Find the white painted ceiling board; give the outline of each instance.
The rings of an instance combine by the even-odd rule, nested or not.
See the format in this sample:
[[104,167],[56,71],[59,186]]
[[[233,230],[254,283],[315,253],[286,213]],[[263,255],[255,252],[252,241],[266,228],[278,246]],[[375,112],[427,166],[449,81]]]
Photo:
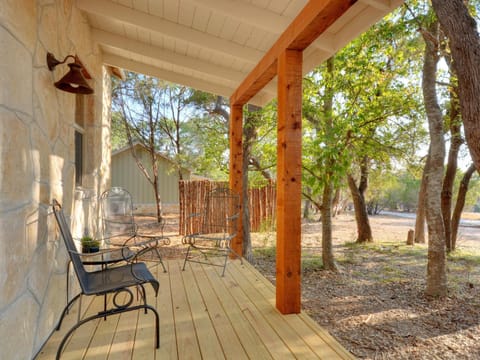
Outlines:
[[289,3],[282,15],[294,19],[303,8],[306,5],[307,1],[305,0],[301,0],[303,1],[293,1]]
[[287,9],[290,2],[289,0],[276,0],[269,3],[268,10],[269,10],[276,13],[280,15],[283,14],[286,9]]
[[134,8],[140,11],[147,12],[148,14],[149,10],[148,5],[148,0],[133,0],[132,4]]
[[193,27],[193,21],[195,12],[195,8],[191,6],[188,2],[183,1],[180,3],[179,12],[179,23],[182,25],[189,27]]
[[154,16],[157,16],[162,18],[164,13],[164,0],[149,0],[148,3],[148,13]]
[[194,12],[194,17],[192,23],[192,28],[198,31],[202,32],[206,32],[208,25],[209,20],[212,15],[212,12],[208,9],[196,6],[195,5]]
[[178,23],[179,11],[179,0],[169,0],[164,2],[164,8],[163,17],[167,20],[171,21],[175,23]]
[[[147,73],[165,76],[167,81],[174,81],[229,97],[236,88],[275,42],[279,36],[306,4],[308,0],[76,0],[77,6],[84,11],[92,28],[97,29],[98,39],[102,50],[109,61],[130,66],[130,70],[139,71],[143,68]],[[349,11],[316,40],[304,53],[304,72],[313,68],[400,4],[402,0],[358,0]],[[276,93],[276,79],[268,84],[254,100],[259,104],[274,97]]]

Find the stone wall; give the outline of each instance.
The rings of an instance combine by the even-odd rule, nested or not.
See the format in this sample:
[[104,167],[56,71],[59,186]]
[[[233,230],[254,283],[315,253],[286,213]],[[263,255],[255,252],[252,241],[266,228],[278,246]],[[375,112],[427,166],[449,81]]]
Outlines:
[[[54,329],[66,301],[66,277],[67,255],[49,207],[53,197],[61,202],[67,214],[77,213],[77,199],[83,199],[87,193],[93,200],[109,184],[109,132],[110,78],[102,64],[101,54],[91,41],[88,23],[82,14],[76,9],[74,0],[17,0],[0,2],[0,243],[0,359],[32,359]],[[85,96],[84,135],[86,144],[83,188],[75,188],[74,130],[77,96],[54,88],[53,83],[62,77],[69,68],[61,64],[52,72],[47,69],[46,52],[51,52],[61,61],[68,54],[77,54],[93,78],[89,81],[96,93]],[[95,213],[95,200],[91,205]]]

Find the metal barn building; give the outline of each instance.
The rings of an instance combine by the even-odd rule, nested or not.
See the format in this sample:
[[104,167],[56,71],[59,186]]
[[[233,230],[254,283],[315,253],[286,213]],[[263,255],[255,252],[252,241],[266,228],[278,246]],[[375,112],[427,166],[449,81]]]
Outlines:
[[[111,187],[117,186],[122,187],[131,193],[135,205],[151,205],[155,203],[154,193],[151,185],[137,165],[136,161],[131,152],[130,146],[128,146],[112,152],[111,165]],[[178,172],[173,161],[158,153],[159,190],[162,204],[179,204],[179,188],[178,183],[180,179]],[[135,144],[134,146],[138,156],[148,169],[149,159],[149,154],[147,150],[139,144]],[[182,175],[184,180],[190,179],[190,171],[186,169],[182,169]]]

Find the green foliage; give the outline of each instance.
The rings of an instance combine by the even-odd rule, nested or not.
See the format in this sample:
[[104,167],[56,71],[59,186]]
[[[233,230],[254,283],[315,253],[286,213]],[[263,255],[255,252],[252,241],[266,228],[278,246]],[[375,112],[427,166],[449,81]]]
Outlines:
[[128,141],[123,120],[120,112],[112,112],[111,129],[111,140],[112,150],[120,149],[128,145]]
[[386,209],[412,212],[417,208],[418,194],[420,187],[421,179],[404,170],[391,171],[375,170],[370,173],[370,185],[367,194],[368,202],[370,207],[376,207],[380,209]]
[[98,248],[100,245],[100,241],[98,240],[93,239],[91,236],[86,235],[81,238],[81,244],[83,249]]
[[420,51],[417,33],[410,33],[411,25],[397,12],[383,20],[337,53],[333,59],[333,65],[323,64],[307,75],[304,84],[303,112],[306,120],[304,124],[304,164],[303,182],[312,192],[313,197],[319,197],[326,181],[332,182],[335,187],[341,186],[347,172],[353,173],[357,172],[355,164],[365,157],[369,158],[369,165],[374,168],[385,169],[391,168],[395,162],[415,162],[417,149],[424,143],[426,132],[423,126],[423,110],[419,89],[418,76],[411,76],[420,72]]

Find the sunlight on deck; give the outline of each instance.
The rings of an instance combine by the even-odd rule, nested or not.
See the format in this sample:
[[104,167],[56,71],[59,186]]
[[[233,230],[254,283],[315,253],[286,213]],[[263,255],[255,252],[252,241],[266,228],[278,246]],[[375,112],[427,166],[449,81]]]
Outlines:
[[[165,274],[159,266],[152,267],[160,283],[159,297],[154,299],[152,287],[147,286],[148,302],[157,308],[160,315],[160,349],[154,348],[154,317],[152,313],[145,314],[141,311],[133,311],[86,323],[74,332],[64,349],[62,359],[219,359],[342,359],[354,358],[341,345],[304,313],[296,315],[281,315],[275,307],[275,290],[272,284],[247,262],[242,265],[238,260],[229,262],[225,277],[220,276],[221,268],[192,263],[188,263],[186,271],[181,271],[182,260],[169,260],[164,262],[168,270]],[[77,319],[78,305],[74,305],[71,312],[65,319],[61,331],[55,331],[38,356],[38,360],[54,358],[60,340]],[[88,313],[102,310],[103,299],[98,297],[89,303],[84,299],[83,309]]]

